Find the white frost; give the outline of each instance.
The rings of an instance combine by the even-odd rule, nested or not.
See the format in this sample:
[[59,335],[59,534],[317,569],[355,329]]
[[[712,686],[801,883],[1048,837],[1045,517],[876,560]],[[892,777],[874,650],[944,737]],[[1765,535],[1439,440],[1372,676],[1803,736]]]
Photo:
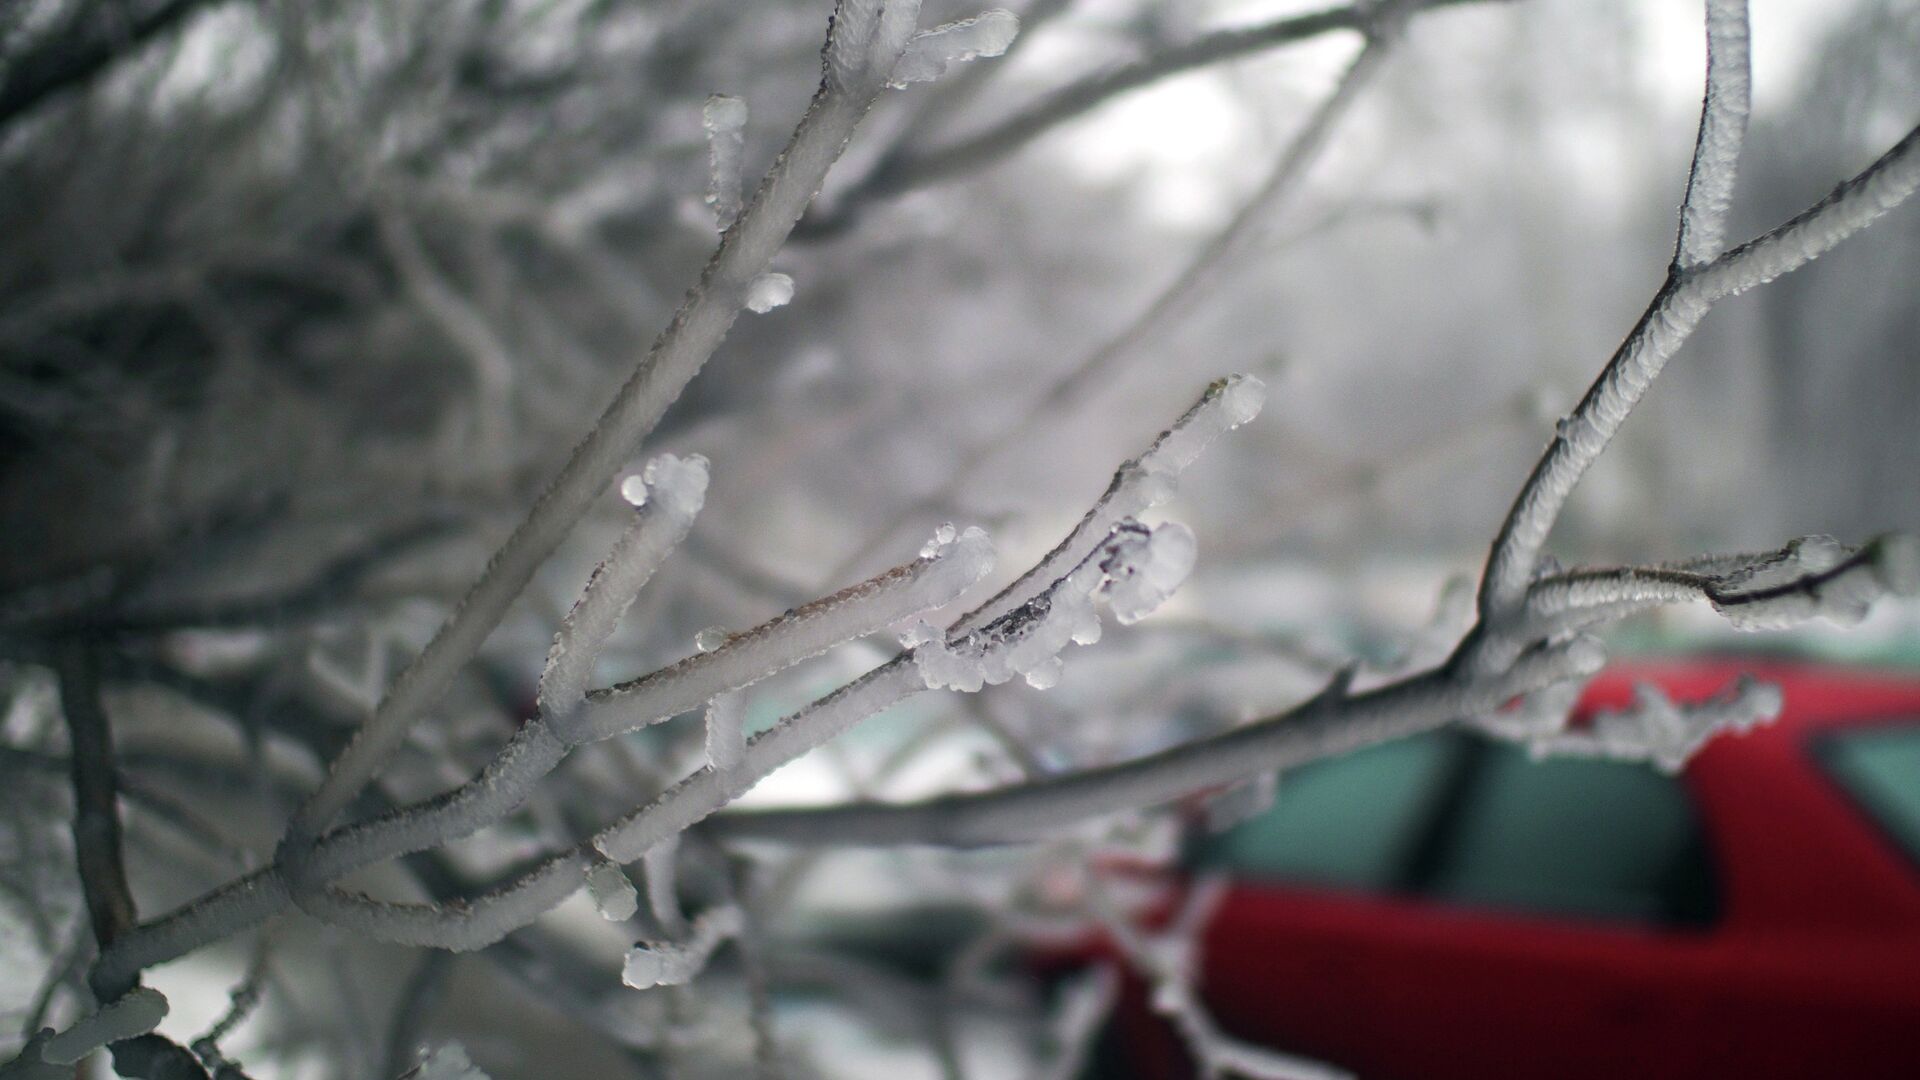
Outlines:
[[790,302],[794,294],[794,281],[788,274],[777,272],[769,272],[758,275],[749,285],[746,306],[756,313],[767,313]]
[[996,57],[1002,55],[1017,36],[1020,24],[1016,15],[1003,9],[992,9],[972,18],[957,21],[915,34],[893,69],[887,85],[902,88],[913,83],[931,81],[943,75],[952,64],[982,57]]

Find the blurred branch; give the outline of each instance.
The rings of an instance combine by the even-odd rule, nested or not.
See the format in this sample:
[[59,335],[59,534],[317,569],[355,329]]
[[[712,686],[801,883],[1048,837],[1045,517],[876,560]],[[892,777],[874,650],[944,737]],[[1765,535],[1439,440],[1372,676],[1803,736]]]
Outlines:
[[[150,40],[176,26],[198,10],[220,0],[159,0],[145,5],[132,0],[85,0],[76,4],[66,22],[23,53],[0,64],[0,129],[16,121],[45,101],[65,91],[86,85],[117,61],[139,50]],[[24,6],[29,0],[16,0]]]
[[[1358,31],[1372,38],[1379,31],[1379,22],[1395,4],[1358,3],[1347,6],[1281,18],[1258,26],[1217,31],[1162,50],[1124,66],[1090,75],[1053,91],[975,135],[930,149],[916,150],[908,143],[888,155],[860,184],[837,198],[831,211],[808,217],[801,235],[809,238],[843,230],[867,203],[982,169],[1006,158],[1056,126],[1082,116],[1116,96],[1189,71],[1237,59],[1332,32]],[[1514,2],[1510,0],[1417,0],[1409,6],[1413,11],[1431,10],[1470,3]]]

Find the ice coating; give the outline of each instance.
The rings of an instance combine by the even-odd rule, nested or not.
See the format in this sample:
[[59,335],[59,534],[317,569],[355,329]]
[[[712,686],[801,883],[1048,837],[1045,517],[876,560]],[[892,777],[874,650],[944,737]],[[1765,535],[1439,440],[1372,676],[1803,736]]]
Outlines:
[[1136,622],[1158,608],[1188,577],[1197,559],[1197,542],[1191,530],[1176,521],[1155,527],[1149,535],[1132,540],[1117,549],[1105,569],[1108,577],[1107,596],[1116,619],[1124,625]]
[[738,908],[729,905],[709,910],[695,920],[691,939],[684,942],[637,942],[627,953],[621,980],[630,987],[644,989],[665,985],[683,985],[697,975],[718,946],[740,932],[742,919]]
[[748,287],[746,307],[756,313],[767,313],[790,302],[794,294],[794,281],[789,275],[779,272],[766,272],[755,277]]
[[451,1041],[435,1047],[425,1053],[416,1067],[404,1076],[402,1080],[490,1080],[485,1073],[472,1064],[468,1055],[461,1044]]
[[744,153],[744,131],[748,118],[747,104],[740,98],[715,93],[708,98],[703,110],[703,125],[707,134],[710,168],[710,182],[706,202],[713,208],[718,228],[724,232],[742,211],[742,165]]
[[888,81],[889,87],[902,88],[914,83],[931,81],[943,75],[952,64],[982,57],[996,57],[1002,55],[1017,36],[1020,24],[1016,15],[1003,9],[992,9],[974,17],[949,23],[914,35],[894,67]]
[[586,876],[587,888],[595,905],[601,916],[611,921],[624,921],[634,916],[638,909],[638,894],[631,882],[618,865],[607,861],[597,861],[588,870]]
[[1028,604],[992,624],[949,640],[911,635],[915,667],[929,688],[976,692],[986,685],[999,685],[1018,675],[1026,676],[1031,685],[1044,689],[1056,684],[1061,672],[1060,652],[1070,643],[1086,644],[1098,640],[1101,630],[1094,599],[1104,594],[1121,620],[1132,622],[1158,606],[1183,581],[1193,566],[1196,548],[1191,530],[1175,522],[1150,529],[1128,520],[1076,568]]

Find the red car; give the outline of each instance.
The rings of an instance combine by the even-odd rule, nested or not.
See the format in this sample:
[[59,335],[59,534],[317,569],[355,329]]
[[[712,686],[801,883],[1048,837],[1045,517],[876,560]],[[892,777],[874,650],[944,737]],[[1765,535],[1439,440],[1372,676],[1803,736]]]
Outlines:
[[[1201,995],[1224,1031],[1243,1039],[1332,1063],[1371,1080],[1473,1078],[1920,1077],[1920,678],[1804,666],[1712,661],[1632,668],[1601,678],[1584,706],[1624,706],[1634,681],[1651,681],[1681,701],[1709,696],[1745,670],[1783,686],[1786,710],[1774,725],[1714,740],[1675,778],[1638,764],[1572,759],[1529,760],[1524,749],[1461,732],[1443,732],[1362,752],[1287,774],[1273,810],[1194,846],[1193,869],[1224,870],[1233,881],[1204,935]],[[1179,1042],[1134,985],[1124,993],[1100,1075],[1191,1076]]]

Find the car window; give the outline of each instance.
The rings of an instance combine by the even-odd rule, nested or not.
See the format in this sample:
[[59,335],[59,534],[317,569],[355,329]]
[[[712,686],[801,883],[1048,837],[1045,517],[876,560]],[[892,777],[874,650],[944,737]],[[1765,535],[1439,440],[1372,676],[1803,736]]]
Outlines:
[[1642,764],[1569,758],[1534,761],[1518,746],[1488,743],[1451,829],[1435,856],[1424,891],[1444,900],[1554,914],[1665,923],[1702,923],[1713,916],[1713,886],[1704,837],[1682,784]]
[[1282,775],[1274,808],[1198,845],[1195,858],[1199,865],[1230,870],[1244,879],[1288,881],[1378,890],[1393,886],[1427,819],[1429,810],[1445,782],[1449,763],[1462,748],[1451,736],[1436,734],[1395,741],[1308,765]]
[[1821,756],[1828,770],[1910,856],[1920,861],[1920,726],[1897,726],[1839,733],[1823,741]]

